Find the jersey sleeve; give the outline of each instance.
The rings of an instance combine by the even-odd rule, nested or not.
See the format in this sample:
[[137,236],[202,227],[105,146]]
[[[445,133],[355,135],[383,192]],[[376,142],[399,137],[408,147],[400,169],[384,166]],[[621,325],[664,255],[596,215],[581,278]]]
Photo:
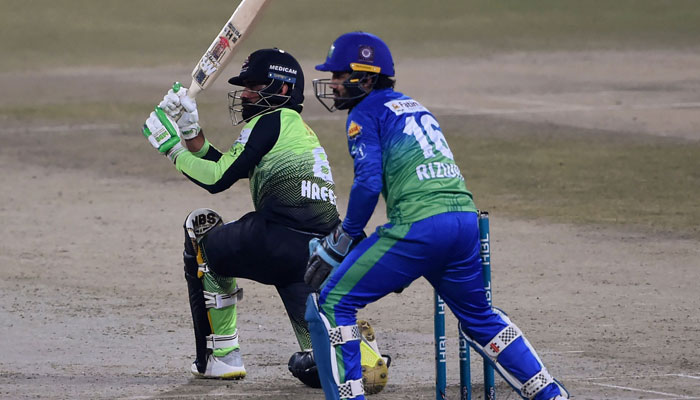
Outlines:
[[217,193],[227,189],[240,179],[248,178],[251,170],[259,163],[263,156],[273,148],[279,137],[280,131],[280,118],[279,113],[272,113],[261,116],[252,129],[243,129],[239,137],[228,152],[222,154],[207,142],[199,152],[195,153],[185,152],[176,159],[176,168],[192,181],[211,193]]
[[377,120],[365,114],[357,113],[351,113],[348,118],[347,129],[348,145],[354,166],[354,181],[350,192],[346,216],[343,222],[343,228],[349,235],[356,237],[360,235],[367,224],[374,210],[383,187],[382,152],[380,141],[380,135],[379,124]]

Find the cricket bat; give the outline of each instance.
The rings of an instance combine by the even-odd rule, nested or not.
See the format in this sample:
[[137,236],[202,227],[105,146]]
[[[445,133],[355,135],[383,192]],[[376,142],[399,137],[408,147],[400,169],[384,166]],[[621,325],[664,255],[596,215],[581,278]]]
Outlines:
[[243,40],[250,34],[254,24],[270,0],[242,0],[231,17],[203,55],[192,71],[192,81],[187,93],[188,98],[195,99],[199,92],[209,87],[218,77],[231,59]]

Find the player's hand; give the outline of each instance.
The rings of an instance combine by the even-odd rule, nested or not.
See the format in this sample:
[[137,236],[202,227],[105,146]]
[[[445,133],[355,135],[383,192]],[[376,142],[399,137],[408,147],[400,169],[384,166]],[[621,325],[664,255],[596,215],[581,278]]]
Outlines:
[[304,276],[304,281],[311,286],[314,290],[318,290],[330,274],[332,270],[336,268],[359,242],[365,238],[364,234],[359,238],[351,238],[342,228],[342,224],[339,224],[331,233],[322,239],[314,238],[309,243],[310,256]]
[[164,97],[159,106],[172,119],[176,121],[181,133],[181,137],[187,140],[195,138],[199,133],[201,129],[198,123],[199,119],[196,101],[187,96],[188,89],[182,86],[179,82],[175,82],[172,87]]
[[144,124],[142,130],[143,135],[147,138],[151,145],[161,153],[165,155],[173,162],[185,149],[180,142],[179,129],[176,123],[159,107],[155,107]]

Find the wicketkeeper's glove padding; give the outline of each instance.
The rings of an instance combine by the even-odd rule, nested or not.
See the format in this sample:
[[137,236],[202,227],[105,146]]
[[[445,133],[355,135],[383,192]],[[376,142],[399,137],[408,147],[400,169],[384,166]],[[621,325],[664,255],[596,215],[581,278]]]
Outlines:
[[340,223],[331,233],[322,239],[314,238],[309,243],[310,256],[304,277],[304,281],[311,286],[314,290],[318,290],[330,274],[332,270],[336,268],[356,245],[366,237],[363,232],[362,237],[353,238],[344,231]]

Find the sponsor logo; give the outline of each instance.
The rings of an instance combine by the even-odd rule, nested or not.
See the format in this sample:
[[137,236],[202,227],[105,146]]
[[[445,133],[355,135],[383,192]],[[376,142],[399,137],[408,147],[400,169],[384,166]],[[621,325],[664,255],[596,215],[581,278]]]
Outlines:
[[350,152],[351,156],[355,159],[361,160],[365,158],[366,156],[366,147],[364,143],[362,143],[358,146],[355,144],[352,145]]
[[353,138],[361,134],[362,128],[362,126],[353,121],[352,120],[348,128],[347,134],[349,138]]
[[284,66],[276,65],[269,65],[269,70],[287,73],[288,74],[296,75],[298,70]]
[[213,224],[217,222],[217,214],[212,213],[209,213],[205,214],[201,214],[195,215],[195,216],[192,221],[193,221],[193,226],[196,228],[201,227],[199,226],[207,224],[209,225]]
[[202,86],[207,79],[208,77],[201,68],[196,71],[194,80],[201,86]]
[[235,44],[240,38],[242,35],[240,31],[230,22],[229,21],[224,29],[223,34],[224,38],[225,37],[233,43]]
[[211,59],[207,53],[201,60],[199,65],[201,70],[204,74],[208,76],[212,74],[217,71],[219,64],[216,60]]
[[361,45],[358,49],[358,57],[360,61],[362,61],[372,63],[374,62],[374,56],[375,52],[373,47],[371,46],[365,45]]
[[223,56],[228,48],[230,47],[229,45],[229,41],[224,37],[220,36],[218,41],[213,47],[211,51],[211,57],[212,57],[218,61],[220,61]]
[[[291,68],[284,66],[271,64],[268,68],[269,70],[268,74],[268,78],[284,81],[285,82],[294,84],[296,81],[297,69]],[[295,76],[289,76],[293,74]]]
[[250,57],[246,58],[241,67],[241,69],[239,75],[240,75],[245,72],[246,72],[249,66],[249,58]]
[[250,128],[245,128],[247,129],[242,129],[240,134],[235,143],[239,143],[245,145],[247,142],[252,131],[252,129]]
[[284,75],[277,73],[270,72],[269,74],[268,72],[268,78],[279,80],[280,80],[284,82],[295,84],[296,80],[295,78]]
[[208,230],[219,222],[219,215],[213,212],[207,213],[202,213],[194,215],[191,221],[192,222],[193,230],[196,236],[200,236],[204,234]]
[[501,349],[494,343],[491,343],[489,346],[493,352],[494,353],[499,353]]
[[334,205],[336,204],[336,196],[333,190],[325,186],[321,186],[314,182],[307,180],[303,180],[301,183],[301,196],[313,200],[318,200],[327,201]]
[[428,112],[428,110],[415,100],[409,99],[404,100],[394,100],[383,104],[392,111],[396,116],[409,113],[424,112]]

